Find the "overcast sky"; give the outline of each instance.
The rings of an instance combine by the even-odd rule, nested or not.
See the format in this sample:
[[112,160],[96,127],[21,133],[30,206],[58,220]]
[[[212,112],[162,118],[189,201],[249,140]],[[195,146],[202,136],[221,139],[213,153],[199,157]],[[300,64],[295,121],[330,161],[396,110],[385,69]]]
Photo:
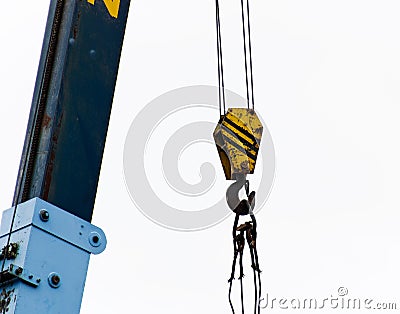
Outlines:
[[[253,41],[256,109],[267,124],[275,143],[277,168],[275,183],[269,200],[259,213],[259,248],[265,294],[278,298],[325,297],[335,296],[339,287],[347,288],[351,297],[372,298],[377,301],[397,302],[399,308],[400,258],[398,247],[400,237],[398,223],[400,216],[400,151],[398,138],[400,134],[400,3],[395,0],[273,0],[252,2]],[[81,314],[136,313],[228,313],[227,288],[232,253],[230,236],[233,217],[204,232],[184,233],[163,228],[150,221],[136,209],[125,186],[122,159],[126,135],[134,118],[151,100],[165,92],[189,85],[215,85],[217,81],[214,12],[214,1],[135,0],[131,7],[94,213],[93,223],[104,229],[109,240],[105,253],[91,258]],[[0,208],[7,209],[11,204],[26,127],[47,14],[48,1],[12,1],[3,6],[0,22],[0,92],[3,104],[0,108],[0,141],[2,156],[0,167]],[[227,88],[244,96],[240,10],[239,1],[222,1],[221,5]],[[182,155],[181,174],[190,184],[199,181],[199,166],[206,161],[214,162],[219,181],[223,176],[215,150],[201,146]],[[157,190],[159,197],[176,200],[173,189]],[[116,266],[125,266],[129,271],[121,277],[111,270]],[[187,211],[205,199],[184,200]],[[153,185],[165,179],[152,172]],[[211,110],[207,121],[217,121],[218,117]],[[251,272],[247,262],[248,286],[250,290]],[[153,138],[158,147],[165,139]],[[279,310],[288,313],[298,313],[298,310]],[[170,123],[171,131],[181,125]],[[252,293],[246,298],[251,307]],[[160,157],[149,151],[155,160]]]

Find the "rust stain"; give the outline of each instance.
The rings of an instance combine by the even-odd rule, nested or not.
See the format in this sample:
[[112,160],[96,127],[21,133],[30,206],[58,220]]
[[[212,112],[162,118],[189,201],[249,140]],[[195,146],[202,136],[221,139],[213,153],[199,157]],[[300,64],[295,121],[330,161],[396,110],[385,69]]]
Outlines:
[[76,39],[77,38],[78,30],[76,25],[73,29],[73,39]]
[[73,39],[76,39],[78,37],[79,25],[81,16],[81,12],[78,12],[77,19],[77,20],[74,26],[73,31]]
[[44,179],[44,185],[42,195],[42,199],[47,200],[49,195],[51,183],[53,175],[54,165],[55,167],[56,151],[57,145],[59,137],[60,130],[63,118],[64,113],[61,113],[57,124],[57,128],[54,131],[52,137],[52,148],[49,156],[49,160],[46,171]]
[[52,119],[49,115],[45,114],[43,118],[42,126],[46,128],[48,128]]

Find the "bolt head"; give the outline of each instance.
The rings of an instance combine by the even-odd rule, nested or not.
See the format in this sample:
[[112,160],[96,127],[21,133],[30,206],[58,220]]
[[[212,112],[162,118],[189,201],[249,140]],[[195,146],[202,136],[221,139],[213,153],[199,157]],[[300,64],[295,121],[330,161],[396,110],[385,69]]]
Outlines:
[[48,211],[44,209],[42,209],[41,211],[40,209],[39,215],[41,220],[45,222],[47,222],[49,220],[50,216]]
[[57,275],[53,275],[51,278],[51,280],[54,285],[58,285],[60,282],[60,277]]
[[49,285],[53,288],[58,288],[61,284],[61,279],[60,275],[54,272],[49,274],[48,279]]
[[89,236],[89,243],[94,247],[99,247],[102,243],[101,237],[100,234],[94,231],[95,232],[91,232]]

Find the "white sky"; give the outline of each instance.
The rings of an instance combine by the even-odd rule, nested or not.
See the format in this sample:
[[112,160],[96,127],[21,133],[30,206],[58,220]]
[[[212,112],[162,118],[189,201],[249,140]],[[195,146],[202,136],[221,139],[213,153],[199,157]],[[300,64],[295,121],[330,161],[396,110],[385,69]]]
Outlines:
[[[348,288],[350,297],[372,297],[379,301],[397,301],[400,281],[398,244],[400,239],[399,217],[400,163],[399,135],[400,97],[400,3],[395,0],[303,0],[268,1],[252,1],[253,43],[257,111],[263,116],[273,137],[277,154],[277,175],[270,199],[259,215],[259,249],[265,290],[273,297],[330,297],[341,286]],[[216,84],[214,1],[137,0],[132,3],[97,197],[93,223],[104,229],[108,238],[107,251],[91,259],[81,314],[132,313],[228,313],[227,288],[231,259],[231,218],[211,229],[195,233],[180,233],[161,228],[147,220],[133,205],[125,188],[122,165],[123,144],[130,124],[138,112],[152,99],[169,90],[189,85]],[[12,1],[3,6],[0,22],[0,92],[3,104],[0,108],[0,141],[2,156],[0,167],[0,208],[7,209],[11,203],[26,127],[48,7],[48,1]],[[241,56],[239,1],[221,1],[227,88],[244,95]],[[129,271],[121,277],[112,270],[116,266],[125,266]],[[188,167],[181,167],[182,174],[194,172]],[[251,281],[249,267],[247,279]]]

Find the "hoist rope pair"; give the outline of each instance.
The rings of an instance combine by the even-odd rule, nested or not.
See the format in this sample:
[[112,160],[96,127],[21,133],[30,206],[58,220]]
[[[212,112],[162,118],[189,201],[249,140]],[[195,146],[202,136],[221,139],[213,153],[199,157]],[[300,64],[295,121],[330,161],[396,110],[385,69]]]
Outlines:
[[[253,174],[259,149],[263,127],[254,110],[254,88],[250,17],[250,9],[249,0],[241,0],[241,14],[242,20],[244,60],[247,103],[247,108],[230,108],[226,112],[226,105],[224,71],[220,14],[220,5],[219,0],[215,0],[216,12],[217,53],[218,65],[218,96],[220,116],[220,120],[213,134],[224,171],[227,180],[236,180],[228,189],[226,196],[229,208],[235,213],[235,218],[232,232],[234,253],[231,274],[229,281],[229,303],[233,314],[236,314],[231,298],[233,282],[235,278],[236,265],[239,264],[240,297],[241,301],[241,313],[245,314],[243,277],[244,277],[243,257],[246,241],[249,248],[254,280],[254,314],[260,314],[259,301],[261,297],[261,279],[256,242],[257,234],[257,223],[253,212],[255,201],[255,191],[249,193],[249,181],[245,179],[247,174]],[[240,216],[249,216],[252,220],[238,226]],[[247,199],[239,200],[239,191],[245,186]]]
[[[246,81],[247,103],[248,109],[250,109],[250,91],[251,93],[252,110],[254,107],[254,97],[253,76],[253,68],[252,55],[251,34],[250,15],[250,11],[249,0],[246,0],[247,8],[247,14],[246,14],[243,0],[241,0],[242,18],[243,37],[244,49],[245,63]],[[247,27],[245,21],[245,16],[247,16]],[[250,78],[250,88],[249,85],[249,76]],[[248,37],[248,39],[245,38]],[[246,35],[247,32],[247,37]]]
[[[235,220],[232,233],[233,240],[234,254],[231,276],[229,280],[229,301],[233,314],[235,313],[231,300],[232,282],[234,278],[237,259],[239,259],[240,273],[239,277],[241,293],[242,314],[244,313],[243,288],[243,256],[246,240],[249,246],[252,266],[254,274],[255,306],[254,313],[260,312],[259,305],[259,300],[261,296],[261,280],[256,243],[257,233],[257,225],[253,210],[255,206],[255,191],[249,192],[249,182],[246,178],[247,174],[254,173],[263,127],[254,110],[245,108],[229,108],[227,113],[221,117],[213,134],[217,149],[225,175],[226,180],[235,180],[229,187],[226,193],[226,198],[228,206],[235,214]],[[250,216],[251,221],[238,226],[240,216]],[[239,193],[245,186],[247,199],[240,200]]]
[[[243,28],[243,39],[245,72],[247,103],[247,108],[250,109],[250,107],[254,110],[254,84],[253,71],[252,48],[251,34],[250,11],[250,7],[249,0],[246,0],[246,6],[243,0],[241,0],[242,30]],[[220,15],[220,9],[219,0],[215,0],[216,12],[216,22],[217,44],[218,75],[219,103],[220,116],[226,114],[225,86],[223,60]]]

